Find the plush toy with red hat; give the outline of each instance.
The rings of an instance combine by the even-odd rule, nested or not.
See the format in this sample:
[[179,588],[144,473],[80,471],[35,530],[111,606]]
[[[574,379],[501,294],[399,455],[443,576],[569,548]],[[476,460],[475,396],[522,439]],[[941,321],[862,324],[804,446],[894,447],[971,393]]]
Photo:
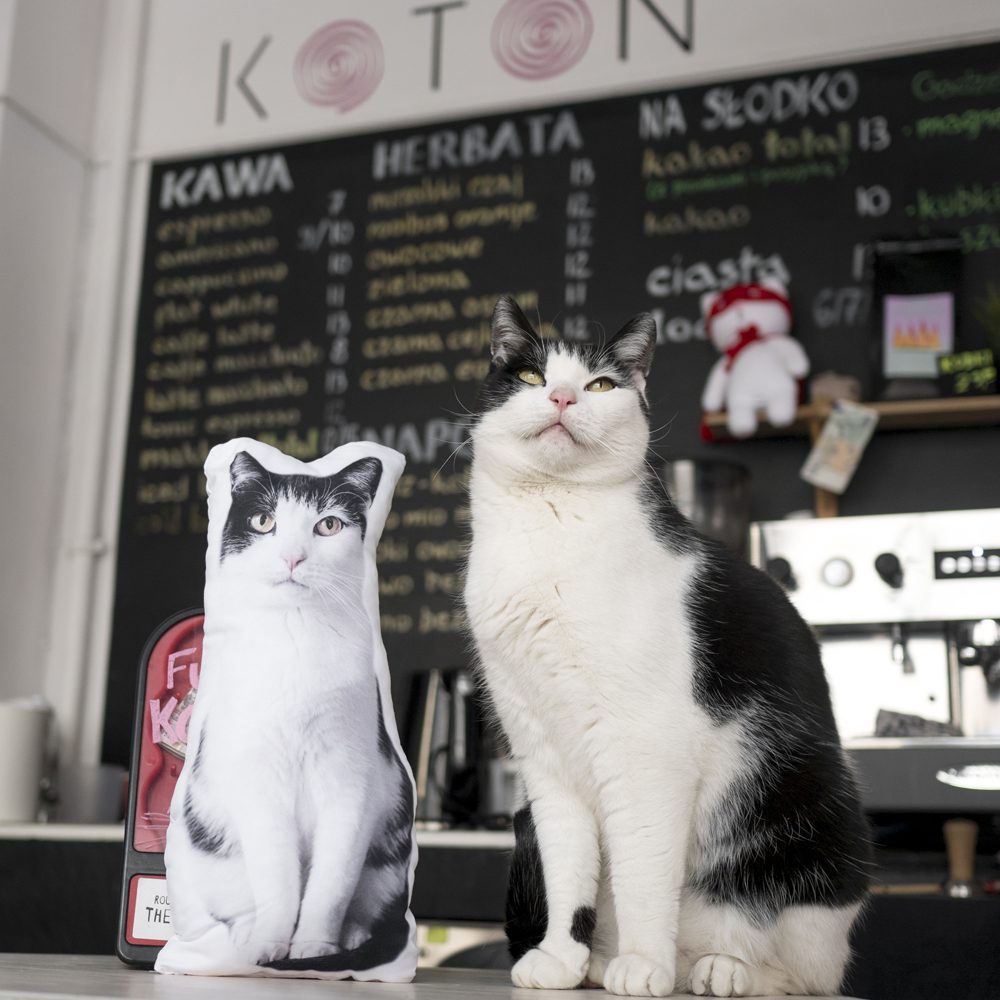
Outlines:
[[727,411],[727,421],[730,432],[739,439],[752,435],[758,427],[757,412],[763,410],[771,424],[781,427],[793,422],[799,398],[799,381],[809,372],[809,361],[801,345],[789,336],[792,323],[792,312],[786,289],[779,281],[766,280],[759,283],[735,285],[721,292],[706,293],[701,300],[707,336],[721,354],[710,373],[702,395],[702,407],[707,412]]

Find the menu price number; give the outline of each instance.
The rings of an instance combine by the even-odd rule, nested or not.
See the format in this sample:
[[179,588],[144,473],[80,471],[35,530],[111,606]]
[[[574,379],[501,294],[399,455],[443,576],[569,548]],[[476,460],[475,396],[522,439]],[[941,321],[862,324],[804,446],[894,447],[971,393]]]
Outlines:
[[[571,309],[581,309],[586,305],[589,279],[592,275],[590,255],[593,244],[593,220],[596,215],[590,190],[597,178],[592,160],[588,158],[575,158],[569,162],[569,188],[566,205],[566,250],[564,258],[564,304]],[[586,339],[588,331],[586,314],[580,313],[566,315],[563,324],[563,334],[567,339],[576,340]]]
[[[327,258],[327,282],[325,292],[326,315],[325,330],[331,339],[327,357],[329,365],[324,378],[324,390],[327,397],[342,397],[349,388],[347,368],[350,357],[349,335],[352,327],[350,315],[347,309],[347,290],[343,280],[353,269],[353,256],[345,249],[336,249],[329,252]],[[339,188],[327,193],[327,216],[313,227],[300,227],[300,239],[305,239],[309,249],[317,250],[323,245],[342,247],[352,243],[355,231],[354,222],[343,215],[347,202],[347,192]],[[342,417],[342,409],[328,407],[325,414],[329,423],[337,423]]]
[[355,227],[353,221],[340,216],[347,202],[347,192],[339,189],[327,193],[327,215],[312,223],[306,223],[299,226],[298,235],[299,239],[298,250],[316,253],[325,247],[341,247],[352,243],[355,233]]
[[812,318],[817,328],[826,330],[835,327],[854,327],[862,325],[867,322],[870,311],[870,294],[866,288],[859,286],[846,286],[842,287],[821,289],[814,298],[812,306]]
[[299,249],[305,251],[316,252],[326,246],[341,246],[349,244],[354,238],[354,224],[348,220],[333,220],[329,218],[323,218],[312,224],[304,224],[299,227]]
[[985,223],[975,223],[971,225],[962,227],[959,233],[962,243],[962,252],[966,254],[1000,250],[1000,225],[993,223],[987,222]]
[[892,138],[887,119],[882,115],[868,117],[863,117],[858,120],[858,143],[859,149],[865,152],[883,152],[891,146]]
[[855,190],[855,204],[856,212],[859,217],[870,217],[874,218],[883,216],[890,210],[892,202],[890,193],[886,187],[877,184],[869,186],[857,186]]
[[937,360],[939,388],[945,396],[960,396],[993,394],[998,391],[996,358],[992,350],[986,348],[939,356]]

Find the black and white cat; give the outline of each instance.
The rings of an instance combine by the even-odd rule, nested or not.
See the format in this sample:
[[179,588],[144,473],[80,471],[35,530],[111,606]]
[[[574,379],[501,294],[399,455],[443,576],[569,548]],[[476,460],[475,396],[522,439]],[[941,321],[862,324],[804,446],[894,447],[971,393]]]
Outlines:
[[409,980],[416,964],[413,920],[408,909],[415,854],[413,844],[414,788],[399,745],[387,693],[388,675],[378,630],[374,551],[403,462],[402,455],[376,445],[348,445],[307,467],[262,443],[240,439],[214,449],[207,462],[210,517],[205,596],[205,635],[201,676],[189,736],[187,759],[172,800],[165,862],[175,935],[156,960],[158,971],[226,974],[251,971],[345,973],[365,978]]
[[503,298],[494,311],[490,366],[472,429],[471,540],[465,600],[485,683],[524,780],[530,805],[516,820],[517,843],[508,893],[508,926],[515,986],[570,989],[588,978],[616,994],[664,996],[678,990],[723,996],[836,992],[849,958],[849,933],[866,893],[869,848],[855,784],[839,742],[816,640],[775,582],[698,534],[678,512],[646,464],[649,429],[645,388],[657,332],[652,317],[640,314],[603,347],[542,341],[512,299]]

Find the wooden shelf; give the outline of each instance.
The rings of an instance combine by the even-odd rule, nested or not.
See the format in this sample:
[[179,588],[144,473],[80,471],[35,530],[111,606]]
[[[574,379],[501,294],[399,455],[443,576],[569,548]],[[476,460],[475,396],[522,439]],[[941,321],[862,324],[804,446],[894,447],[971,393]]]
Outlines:
[[[876,411],[880,415],[875,431],[935,429],[1000,425],[1000,395],[871,402],[861,404]],[[831,401],[804,405],[798,408],[795,421],[788,427],[773,427],[762,412],[758,413],[759,426],[755,435],[746,439],[736,439],[728,432],[726,413],[705,415],[705,424],[716,441],[751,440],[765,438],[805,436],[815,442],[834,405]],[[815,493],[815,512],[818,517],[837,516],[839,495],[817,487]]]
[[[1000,424],[1000,395],[874,402],[860,403],[876,411],[880,416],[876,431],[931,429],[984,426]],[[747,440],[763,437],[804,436],[814,438],[829,415],[833,405],[830,401],[804,405],[798,408],[795,421],[791,426],[779,428],[770,425],[762,412],[758,414],[760,425],[755,435]],[[705,422],[715,439],[721,441],[736,441],[727,429],[725,413],[706,415]]]

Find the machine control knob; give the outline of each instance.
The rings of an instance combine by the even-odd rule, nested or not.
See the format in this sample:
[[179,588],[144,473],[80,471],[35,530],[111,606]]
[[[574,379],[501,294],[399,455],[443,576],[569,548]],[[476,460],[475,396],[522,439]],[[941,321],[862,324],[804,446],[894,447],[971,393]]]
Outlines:
[[831,587],[844,587],[853,579],[853,567],[847,559],[840,557],[836,557],[826,561],[821,570],[821,575],[824,582]]
[[874,565],[878,575],[886,584],[895,589],[901,588],[903,584],[903,567],[898,557],[893,553],[882,553],[876,557]]
[[788,560],[782,557],[774,557],[767,559],[765,567],[768,574],[785,589],[790,591],[796,589],[797,585],[792,569],[791,565]]

